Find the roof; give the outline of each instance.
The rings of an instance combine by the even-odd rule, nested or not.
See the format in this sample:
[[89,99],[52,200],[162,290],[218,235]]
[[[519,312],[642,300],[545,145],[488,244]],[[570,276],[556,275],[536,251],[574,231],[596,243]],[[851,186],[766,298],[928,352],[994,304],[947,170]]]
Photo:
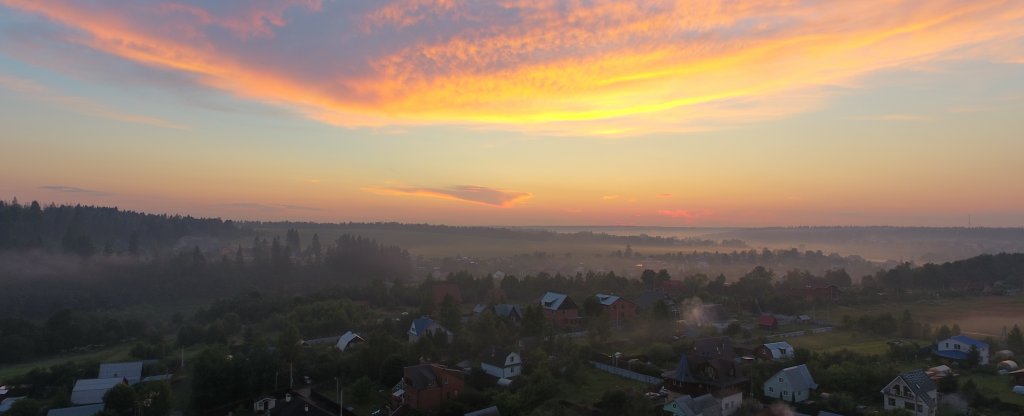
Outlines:
[[967,352],[963,351],[955,350],[934,350],[933,353],[938,356],[943,358],[955,360],[967,360],[968,356]]
[[483,312],[487,309],[487,305],[485,304],[479,303],[481,304],[477,304],[473,307],[472,312],[474,314],[479,314]]
[[713,358],[733,359],[735,355],[732,344],[731,339],[727,337],[713,337],[709,338],[698,339],[694,343],[694,352],[695,354],[694,361],[697,362]]
[[774,316],[770,315],[762,315],[758,317],[758,325],[772,326],[776,325],[778,321],[777,320]]
[[19,397],[10,397],[3,399],[0,403],[0,412],[5,412],[9,410],[14,403],[24,398],[24,396]]
[[763,344],[763,346],[766,347],[773,358],[782,358],[786,355],[792,355],[794,350],[793,346],[787,342],[783,341],[767,343]]
[[600,294],[600,293],[595,296],[601,304],[605,306],[610,306],[620,299],[620,297],[615,295]]
[[494,306],[494,313],[499,317],[506,318],[510,317],[514,314],[516,317],[521,318],[522,314],[519,305],[515,304],[498,304]]
[[141,381],[141,382],[145,383],[147,382],[162,381],[168,381],[172,379],[173,378],[173,374],[164,374],[162,375],[153,375],[155,376],[144,377]]
[[681,410],[684,415],[689,416],[694,416],[698,415],[707,416],[717,416],[721,415],[721,407],[717,400],[709,394],[706,394],[695,398],[686,394],[671,401],[670,403],[675,403],[677,407]]
[[356,343],[365,341],[362,337],[356,334],[351,331],[347,331],[346,333],[339,337],[336,346],[339,350],[344,351],[353,343]]
[[509,355],[513,353],[513,351],[497,347],[493,347],[485,351],[481,358],[481,362],[497,367],[505,367],[506,360]]
[[[937,390],[936,384],[923,370],[919,369],[897,375],[897,378],[901,378],[913,392],[917,396],[926,402],[930,408],[935,407],[935,398],[931,397],[928,392]],[[881,393],[887,393],[884,389]]]
[[545,309],[552,310],[558,310],[562,305],[568,298],[568,295],[555,292],[546,292],[540,301],[541,306]]
[[661,291],[646,291],[634,298],[637,306],[643,309],[651,308],[660,300],[665,300],[663,301],[674,303],[668,293]]
[[972,346],[974,346],[979,349],[983,349],[988,348],[988,344],[963,335],[958,335],[950,338],[950,339],[955,341],[961,343]]
[[[292,401],[289,403],[282,399],[276,400],[274,408],[270,412],[271,415],[280,416],[329,416],[336,415],[336,409],[329,411],[319,406],[314,402],[306,398],[299,394],[291,393]],[[309,411],[305,411],[307,403]],[[346,409],[346,414],[350,413]]]
[[129,383],[134,384],[139,382],[141,378],[143,366],[143,361],[135,361],[133,362],[128,362],[106,363],[100,364],[99,370],[98,379],[111,378],[115,377],[128,379]]
[[463,414],[465,416],[501,416],[497,406],[492,406],[487,408]]
[[436,364],[421,364],[415,366],[405,367],[403,372],[405,383],[415,390],[421,390],[440,385],[443,380],[439,380],[444,376],[453,376],[460,379],[462,378],[460,373]]
[[102,403],[103,395],[109,390],[118,384],[123,383],[123,378],[114,378],[92,379],[81,379],[77,380],[73,388],[70,399],[73,404],[78,404],[82,405],[87,404]]
[[433,326],[436,325],[446,331],[448,331],[438,324],[432,319],[426,316],[424,316],[414,320],[411,325],[410,332],[411,333],[417,336],[421,336]]
[[89,405],[72,407],[51,409],[47,412],[47,416],[92,416],[104,410],[104,404],[93,404]]
[[772,377],[774,378],[781,377],[783,374],[787,380],[788,379],[793,390],[805,390],[816,389],[818,386],[813,379],[806,365],[803,364],[782,369]]

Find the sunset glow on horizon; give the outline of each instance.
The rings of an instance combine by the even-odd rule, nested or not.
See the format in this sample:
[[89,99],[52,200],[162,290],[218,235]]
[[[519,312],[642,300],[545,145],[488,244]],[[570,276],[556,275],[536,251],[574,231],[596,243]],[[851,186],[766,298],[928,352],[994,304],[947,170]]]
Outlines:
[[851,2],[769,1],[718,2],[514,1],[481,2],[410,0],[354,2],[308,0],[213,3],[195,1],[67,2],[0,0],[0,122],[0,197],[104,205],[144,211],[260,220],[385,221],[499,225],[677,225],[700,226],[852,225],[963,226],[1024,226],[1024,3],[1008,0]]

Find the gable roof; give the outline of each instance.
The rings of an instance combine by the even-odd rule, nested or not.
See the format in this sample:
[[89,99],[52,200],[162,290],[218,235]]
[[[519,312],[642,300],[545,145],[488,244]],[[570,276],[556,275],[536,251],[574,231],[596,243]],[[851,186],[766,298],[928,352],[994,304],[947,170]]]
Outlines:
[[782,358],[784,354],[782,351],[786,351],[788,355],[792,355],[794,351],[794,347],[786,341],[775,342],[762,344],[765,348],[766,347],[773,358]]
[[600,294],[600,293],[596,295],[597,300],[604,306],[610,306],[620,299],[620,297],[615,295]]
[[418,336],[422,336],[435,325],[442,330],[446,332],[450,332],[445,328],[435,321],[429,317],[425,316],[418,318],[413,321],[409,332],[414,335]]
[[699,339],[694,342],[694,354],[693,361],[698,362],[714,358],[732,359],[736,357],[730,337],[712,337]]
[[351,331],[348,331],[339,338],[336,346],[339,350],[344,351],[353,343],[362,342],[366,340],[357,334],[356,334]]
[[492,406],[490,407],[470,412],[463,415],[465,416],[501,416],[497,406]]
[[104,394],[113,387],[123,382],[123,378],[117,377],[113,378],[93,379],[81,379],[77,380],[73,388],[70,399],[72,403],[81,405],[88,404],[102,403]]
[[507,357],[514,352],[503,348],[493,347],[485,351],[481,358],[481,362],[497,367],[505,367]]
[[762,315],[758,317],[758,324],[765,326],[773,326],[778,324],[778,319],[771,315]]
[[507,318],[512,317],[513,315],[517,318],[522,318],[522,312],[518,304],[496,304],[494,307],[494,312],[498,317]]
[[132,384],[136,383],[140,381],[143,367],[143,361],[135,361],[133,362],[128,362],[106,363],[100,364],[99,370],[98,379],[111,378],[126,378]]
[[783,375],[790,383],[792,389],[796,391],[805,390],[816,389],[818,386],[813,379],[806,365],[803,364],[782,369],[772,377],[777,378]]
[[671,401],[670,404],[673,403],[680,409],[685,416],[694,416],[698,415],[707,416],[717,416],[721,415],[721,406],[715,398],[711,394],[706,394],[695,398],[686,394]]
[[414,366],[405,367],[403,371],[403,375],[407,385],[416,390],[422,390],[428,388],[439,386],[443,383],[443,377],[451,376],[460,379],[462,378],[460,373],[436,364],[422,364]]
[[981,349],[988,348],[988,344],[963,335],[958,335],[950,338],[951,340],[971,346],[974,346],[980,350]]
[[[893,382],[897,379],[902,379],[906,385],[910,388],[917,397],[919,397],[931,407],[935,406],[935,399],[928,394],[928,392],[937,390],[936,383],[921,369],[911,371],[899,374]],[[887,393],[886,389],[882,389],[883,394]]]
[[560,293],[554,292],[546,292],[539,302],[542,308],[554,311],[560,309],[563,304],[568,299],[568,295]]
[[47,412],[47,416],[92,416],[104,410],[104,404],[100,403],[91,405],[51,409]]

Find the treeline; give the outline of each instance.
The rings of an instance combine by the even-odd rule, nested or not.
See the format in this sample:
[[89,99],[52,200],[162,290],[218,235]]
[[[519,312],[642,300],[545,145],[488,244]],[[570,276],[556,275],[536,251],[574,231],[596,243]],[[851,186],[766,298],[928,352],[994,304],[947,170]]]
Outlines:
[[162,248],[175,246],[183,237],[200,237],[233,238],[247,233],[231,221],[175,215],[157,215],[121,210],[117,208],[76,205],[48,205],[43,207],[36,200],[24,206],[15,199],[10,202],[0,200],[0,250],[23,250],[38,249],[54,252],[74,253],[85,256],[101,253],[151,253]]
[[869,289],[886,289],[898,295],[911,291],[942,291],[964,293],[991,291],[997,293],[1009,290],[1020,290],[1024,284],[1024,253],[983,255],[962,260],[938,264],[930,263],[917,267],[907,262],[886,271],[881,271],[871,276],[865,276],[862,280],[862,285]]
[[654,246],[703,247],[719,246],[733,248],[742,248],[747,246],[742,240],[730,239],[718,241],[699,238],[684,238],[653,236],[645,234],[624,236],[598,232],[584,231],[567,233],[535,229],[499,227],[459,226],[424,224],[412,224],[393,222],[384,222],[364,223],[352,222],[332,224],[292,222],[245,222],[245,226],[255,228],[275,227],[292,228],[333,229],[356,233],[368,230],[380,230],[443,234],[535,242],[554,241],[573,243],[599,243],[626,244]]
[[144,320],[136,318],[119,318],[106,314],[77,311],[62,309],[53,314],[43,322],[39,323],[21,318],[9,317],[0,318],[0,364],[20,362],[38,356],[47,356],[93,346],[103,346],[120,342],[126,339],[146,337],[157,332],[151,325]]
[[380,279],[391,281],[412,277],[413,266],[408,252],[398,247],[380,244],[371,239],[344,235],[332,243],[321,246],[316,236],[307,247],[295,242],[299,233],[293,232],[292,245],[279,238],[254,238],[252,245],[225,251],[205,251],[196,246],[147,259],[131,259],[98,257],[69,261],[66,255],[52,255],[32,262],[68,263],[67,267],[48,270],[46,275],[28,277],[23,267],[15,267],[0,271],[0,282],[5,287],[0,293],[0,314],[33,318],[46,317],[57,309],[103,310],[141,304],[172,304],[189,301],[206,301],[254,290],[290,295],[300,294]]

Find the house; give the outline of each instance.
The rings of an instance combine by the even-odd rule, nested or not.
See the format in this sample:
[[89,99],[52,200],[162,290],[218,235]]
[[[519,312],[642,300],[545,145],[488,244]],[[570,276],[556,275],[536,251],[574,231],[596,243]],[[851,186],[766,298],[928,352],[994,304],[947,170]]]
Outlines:
[[79,405],[84,405],[102,403],[104,394],[118,384],[127,383],[124,378],[113,377],[111,378],[83,379],[77,380],[72,390],[70,399],[72,404]]
[[403,379],[399,382],[400,386],[393,394],[398,406],[404,406],[422,412],[427,412],[437,409],[446,401],[458,397],[464,386],[464,382],[462,373],[437,364],[422,364],[414,366],[405,367],[403,371]]
[[773,397],[788,402],[802,402],[808,400],[811,395],[811,391],[816,389],[818,385],[814,381],[806,365],[803,364],[782,369],[765,381],[763,385],[763,392],[765,397]]
[[883,396],[883,405],[885,410],[904,409],[916,415],[935,416],[938,403],[938,396],[936,384],[932,381],[924,371],[920,369],[898,375],[881,392]]
[[934,353],[937,357],[958,361],[962,361],[968,359],[968,353],[972,347],[977,348],[979,355],[979,359],[978,364],[985,365],[989,364],[989,346],[986,342],[979,341],[963,335],[958,335],[947,339],[938,341]]
[[772,330],[777,329],[778,325],[778,319],[771,315],[762,315],[758,317],[757,323],[759,328],[767,330]]
[[365,339],[351,331],[348,331],[339,338],[335,346],[339,351],[345,351],[353,345],[358,343],[365,342]]
[[263,396],[254,401],[253,408],[254,413],[258,414],[269,413],[276,405],[277,400],[275,397],[267,395],[268,396]]
[[735,392],[739,392],[739,401],[742,401],[742,390],[747,381],[737,360],[731,341],[728,337],[715,337],[696,340],[692,350],[682,355],[676,369],[662,373],[666,388],[680,393],[698,396],[708,394],[732,404]]
[[107,363],[100,364],[98,377],[99,379],[110,378],[122,378],[127,380],[128,384],[133,385],[140,382],[144,363],[140,361],[129,362]]
[[597,294],[596,297],[602,306],[605,313],[612,324],[619,324],[623,321],[631,319],[636,316],[636,305],[632,302],[621,297],[615,295]]
[[515,304],[497,304],[493,306],[493,311],[496,316],[500,318],[507,319],[514,323],[520,322],[522,318],[522,311],[519,305]]
[[[328,409],[323,407],[315,401],[296,392],[289,392],[285,394],[283,399],[275,399],[273,407],[267,410],[265,414],[272,416],[330,416],[338,414],[338,408]],[[354,414],[346,408],[343,413],[349,416]]]
[[438,308],[443,302],[446,297],[451,297],[455,304],[458,305],[463,302],[460,289],[456,283],[446,282],[434,282],[431,287],[434,305]]
[[510,379],[519,375],[522,373],[522,360],[519,352],[510,351],[494,347],[490,347],[489,351],[486,351],[481,359],[481,369],[486,373],[494,377]]
[[742,393],[738,390],[732,390],[720,397],[711,394],[707,394],[695,397],[688,395],[683,395],[667,402],[662,409],[665,414],[675,416],[726,416],[731,415],[737,411],[742,402]]
[[778,342],[768,343],[760,345],[754,349],[754,356],[759,359],[773,361],[780,361],[792,359],[794,356],[794,348],[790,343],[783,341]]
[[425,336],[439,336],[443,334],[449,343],[452,341],[454,334],[434,320],[424,315],[423,317],[415,319],[411,324],[410,330],[408,332],[408,338],[410,343],[415,343]]
[[577,306],[568,295],[555,292],[547,292],[540,300],[540,305],[545,317],[554,327],[559,328],[578,326],[582,323],[582,319],[579,314],[579,310]]
[[635,304],[638,311],[651,311],[659,301],[665,304],[669,309],[671,315],[675,317],[679,317],[679,308],[675,301],[667,292],[661,291],[648,291],[642,293],[635,298]]
[[60,408],[51,409],[47,412],[47,416],[92,416],[103,411],[104,409],[104,404],[100,403],[90,405]]

